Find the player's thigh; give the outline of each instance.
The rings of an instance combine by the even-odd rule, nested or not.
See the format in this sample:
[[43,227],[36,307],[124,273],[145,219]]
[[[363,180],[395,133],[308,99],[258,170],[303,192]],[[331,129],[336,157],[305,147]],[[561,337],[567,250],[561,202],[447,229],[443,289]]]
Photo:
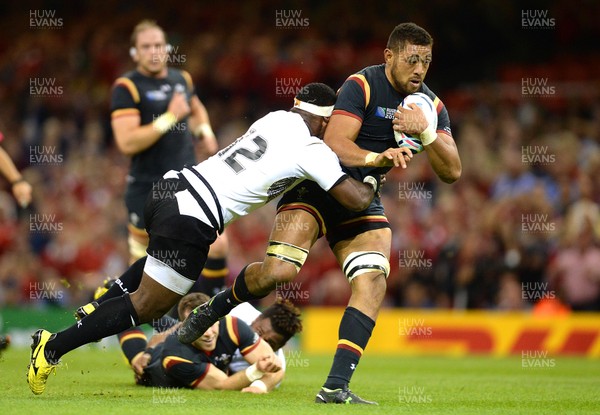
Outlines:
[[297,209],[292,210],[287,210],[278,212],[273,225],[269,240],[290,244],[297,246],[304,249],[309,250],[318,238],[319,232],[319,227],[315,218],[309,213],[303,210]]
[[357,252],[363,252],[372,251],[381,253],[389,260],[390,256],[392,232],[390,228],[383,228],[366,231],[351,238],[338,242],[332,249],[340,265],[342,265],[350,254]]
[[316,220],[312,215],[305,211],[299,210],[287,210],[279,212],[276,216],[269,240],[268,246],[265,258],[260,268],[260,272],[264,275],[270,276],[277,281],[289,281],[293,279],[299,271],[304,263],[311,248],[318,238],[319,232],[319,227]]

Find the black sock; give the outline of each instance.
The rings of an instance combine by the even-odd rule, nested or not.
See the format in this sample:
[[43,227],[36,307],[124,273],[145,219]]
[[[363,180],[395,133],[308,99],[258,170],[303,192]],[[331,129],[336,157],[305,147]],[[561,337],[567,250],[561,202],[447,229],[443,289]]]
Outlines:
[[143,275],[143,271],[147,257],[143,257],[134,262],[115,282],[108,290],[108,291],[94,301],[101,305],[103,302],[113,298],[121,297],[122,295],[136,291],[140,284]]
[[49,361],[56,362],[63,355],[83,345],[121,332],[127,329],[140,324],[137,315],[128,293],[120,297],[109,300],[100,305],[94,312],[85,317],[74,325],[56,334],[55,338],[49,341],[45,347],[45,353],[46,357]]
[[226,262],[226,258],[208,258],[199,278],[195,283],[190,292],[199,292],[204,293],[211,297],[223,290],[226,284],[226,278],[229,272]]
[[375,325],[374,321],[363,313],[352,307],[347,307],[340,323],[339,332],[339,339],[332,366],[324,387],[330,389],[342,388],[348,385],[356,367],[368,342]]
[[222,291],[212,298],[210,305],[213,310],[221,317],[227,314],[236,306],[244,302],[261,299],[267,295],[262,295],[258,296],[251,293],[246,285],[245,274],[246,267],[245,266],[235,280],[233,286]]
[[144,333],[138,326],[127,330],[118,334],[118,337],[122,351],[130,364],[132,359],[139,353],[144,351],[147,346],[147,339]]

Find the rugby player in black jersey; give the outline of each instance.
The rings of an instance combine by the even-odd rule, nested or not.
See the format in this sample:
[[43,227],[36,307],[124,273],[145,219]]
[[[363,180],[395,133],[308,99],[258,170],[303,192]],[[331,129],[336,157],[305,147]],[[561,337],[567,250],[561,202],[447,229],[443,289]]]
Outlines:
[[[191,314],[184,324],[183,334],[196,330],[200,332],[241,302],[263,298],[281,283],[291,281],[297,274],[316,240],[324,234],[351,286],[352,294],[339,326],[339,340],[329,376],[316,397],[316,403],[373,404],[350,391],[349,384],[370,337],[386,291],[391,243],[391,230],[379,197],[375,197],[367,210],[351,213],[312,182],[304,181],[282,197],[264,261],[248,265],[237,277],[232,287],[218,294]],[[434,171],[443,182],[452,183],[461,176],[461,161],[451,133],[449,115],[443,103],[423,82],[432,60],[433,40],[427,31],[413,23],[402,23],[393,30],[384,51],[384,63],[366,68],[348,77],[338,93],[338,98],[324,138],[338,156],[346,172],[356,179],[387,172],[393,164],[381,155],[397,146],[393,130],[420,135],[424,150]],[[436,131],[430,128],[421,110],[415,104],[409,109],[403,109],[400,104],[405,97],[415,92],[423,92],[431,98],[438,111],[438,127]]]
[[[259,393],[266,393],[274,389],[282,380],[285,375],[285,357],[281,349],[290,338],[302,330],[302,324],[299,318],[300,311],[287,300],[275,302],[261,313],[250,305],[246,303],[233,310],[230,316],[246,324],[264,340],[270,346],[279,359],[281,369],[274,374],[266,376],[243,388],[242,392]],[[157,358],[165,355],[184,356],[180,353],[166,352],[162,348],[158,354],[156,349],[177,329],[176,324],[169,331],[155,334],[148,340],[143,332],[137,328],[127,330],[119,335],[120,344],[123,352],[135,374],[136,383],[146,385],[153,385],[153,381],[149,378],[152,373],[156,374],[156,368],[147,373],[146,369],[151,362],[156,362]],[[217,346],[214,352],[208,353],[202,361],[216,362],[215,366],[223,372],[230,376],[235,373],[245,371],[254,362],[249,362],[248,357],[242,354],[246,347],[229,347],[225,358],[219,344],[230,344],[225,337],[242,339],[242,334],[240,330],[233,330],[233,325],[227,323],[227,333],[221,328],[219,332]],[[183,297],[177,307],[178,315],[181,322],[195,307],[207,301],[209,297],[202,293],[190,293]],[[178,349],[189,350],[178,342],[174,343]],[[202,353],[197,350],[191,349],[195,354]],[[206,383],[195,387],[205,388]],[[236,321],[230,318],[230,322]],[[233,343],[239,345],[239,341]]]
[[[130,55],[137,67],[114,81],[112,96],[111,111],[112,126],[115,140],[120,151],[132,159],[128,176],[125,198],[128,216],[130,264],[145,256],[148,243],[148,236],[145,229],[143,210],[146,199],[151,192],[162,192],[170,190],[159,188],[158,182],[166,171],[196,164],[197,156],[213,155],[218,148],[206,109],[197,96],[190,74],[184,70],[168,67],[171,47],[162,28],[153,21],[145,19],[135,26],[131,36]],[[203,274],[198,280],[194,289],[212,295],[223,287],[227,273],[226,259],[228,248],[226,234],[218,238],[212,246]]]
[[[245,389],[259,393],[266,393],[269,385],[274,386],[283,378],[282,363],[274,353],[270,345],[255,333],[248,324],[234,316],[228,316],[210,327],[204,334],[188,346],[179,342],[175,333],[168,333],[157,342],[150,343],[151,347],[145,347],[136,353],[136,349],[145,346],[145,340],[136,339],[136,332],[124,338],[124,343],[137,343],[128,348],[129,355],[136,355],[129,360],[134,361],[140,353],[146,352],[149,359],[142,369],[138,368],[136,374],[136,383],[146,386],[171,387],[210,390],[240,390]],[[204,293],[192,293],[183,297],[178,306],[178,311],[182,320],[196,307],[210,298]],[[245,370],[230,375],[229,366],[238,350],[249,365]]]

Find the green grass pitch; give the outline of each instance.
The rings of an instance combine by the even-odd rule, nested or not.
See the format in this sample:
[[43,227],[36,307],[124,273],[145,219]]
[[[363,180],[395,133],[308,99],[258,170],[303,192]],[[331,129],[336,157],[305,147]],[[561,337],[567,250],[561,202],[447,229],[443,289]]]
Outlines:
[[290,364],[287,377],[279,390],[268,395],[257,396],[235,392],[210,392],[139,387],[134,385],[132,375],[118,350],[88,346],[64,356],[62,366],[49,379],[46,393],[36,397],[27,388],[25,371],[30,350],[13,348],[5,351],[0,358],[0,415],[17,414],[166,414],[264,414],[303,415],[340,413],[400,414],[600,414],[600,360],[542,357],[532,359],[519,357],[505,358],[476,357],[454,358],[432,357],[383,357],[366,355],[358,368],[351,386],[360,396],[380,402],[378,407],[313,404],[314,398],[327,373],[332,357],[306,355],[301,352],[286,352]]

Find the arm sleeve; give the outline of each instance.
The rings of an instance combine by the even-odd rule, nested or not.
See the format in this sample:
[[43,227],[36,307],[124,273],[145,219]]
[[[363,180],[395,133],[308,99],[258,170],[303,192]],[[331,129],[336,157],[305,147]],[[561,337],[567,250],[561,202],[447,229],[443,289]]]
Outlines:
[[132,90],[137,94],[137,89],[131,80],[124,78],[120,78],[114,82],[111,99],[111,112],[114,116],[116,111],[127,110],[138,110],[138,108],[133,95],[132,94]]
[[343,84],[338,93],[338,97],[335,105],[334,114],[342,114],[351,116],[362,122],[365,116],[367,97],[366,88],[368,87],[366,79],[361,75],[356,74],[349,77]]
[[242,356],[244,356],[254,350],[260,341],[260,338],[257,333],[252,330],[246,323],[239,319],[232,317],[233,324],[237,324],[237,331],[239,338],[239,344],[238,348]]
[[452,136],[452,132],[451,130],[449,114],[445,106],[442,101],[438,99],[439,101],[437,104],[438,117],[438,121],[437,132],[441,132],[446,134]]
[[118,334],[118,337],[123,354],[125,355],[129,363],[131,364],[131,360],[140,352],[143,352],[146,348],[147,344],[147,340],[146,336],[139,326],[137,326],[126,330]]
[[163,369],[168,376],[179,384],[184,387],[193,388],[204,379],[209,369],[210,363],[206,362],[195,363],[179,356],[166,355],[162,361]]
[[315,181],[322,188],[328,192],[333,186],[341,181],[346,175],[342,170],[337,156],[325,143],[320,140],[317,142],[313,142],[306,146],[304,151],[299,160],[299,165],[305,176],[311,180]]

